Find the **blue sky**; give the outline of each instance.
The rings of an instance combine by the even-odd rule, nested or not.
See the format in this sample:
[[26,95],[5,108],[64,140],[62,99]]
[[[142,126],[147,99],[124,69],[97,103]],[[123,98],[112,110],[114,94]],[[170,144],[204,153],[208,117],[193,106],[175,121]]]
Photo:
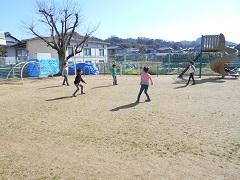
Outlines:
[[[202,35],[218,34],[223,33],[227,41],[238,43],[240,43],[240,0],[153,0],[78,0],[82,6],[84,20],[83,29],[87,26],[94,26],[100,23],[99,27],[93,35],[102,39],[105,39],[113,35],[114,35],[120,38],[132,38],[143,37],[155,39],[162,39],[170,41],[195,40]],[[6,32],[10,32],[15,37],[21,40],[22,39],[30,38],[32,36],[24,32],[20,29],[21,21],[34,17],[36,17],[34,13],[35,0],[13,0],[9,1],[5,0],[1,3],[0,20],[0,28]],[[55,0],[60,2],[63,0]]]

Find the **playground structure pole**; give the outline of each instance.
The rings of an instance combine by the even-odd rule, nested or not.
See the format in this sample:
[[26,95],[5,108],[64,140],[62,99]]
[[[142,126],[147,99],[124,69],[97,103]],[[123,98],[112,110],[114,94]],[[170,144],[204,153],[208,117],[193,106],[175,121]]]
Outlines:
[[75,77],[77,74],[76,67],[76,63],[75,52],[75,48],[73,44],[74,59],[74,71]]
[[104,77],[106,74],[106,66],[104,64]]
[[204,43],[203,40],[203,36],[202,34],[201,41],[200,54],[200,65],[199,74],[199,78],[201,78],[202,74],[202,47]]
[[122,64],[120,64],[120,76],[122,76]]
[[126,74],[126,55],[125,52],[123,58],[124,56],[124,74]]
[[167,74],[169,74],[170,70],[170,58],[171,54],[168,54],[168,67]]

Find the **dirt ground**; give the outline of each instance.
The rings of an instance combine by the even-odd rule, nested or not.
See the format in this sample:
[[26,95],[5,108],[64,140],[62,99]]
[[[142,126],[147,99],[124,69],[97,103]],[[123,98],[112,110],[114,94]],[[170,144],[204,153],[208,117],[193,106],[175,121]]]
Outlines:
[[174,180],[178,179],[193,180],[199,179],[240,180],[240,80],[229,77],[222,79],[215,77],[196,77],[196,85],[185,86],[186,78],[180,79],[175,76],[153,76],[154,85],[149,87],[149,94],[152,100],[151,102],[145,102],[145,94],[142,94],[140,103],[135,105],[136,98],[140,88],[138,76],[118,76],[118,86],[112,86],[112,76],[97,75],[83,77],[87,83],[84,87],[85,94],[71,97],[76,88],[73,84],[74,76],[69,77],[70,86],[62,86],[62,77],[58,77],[43,79],[24,79],[24,85],[8,84],[0,84],[0,179],[84,179],[161,179]]

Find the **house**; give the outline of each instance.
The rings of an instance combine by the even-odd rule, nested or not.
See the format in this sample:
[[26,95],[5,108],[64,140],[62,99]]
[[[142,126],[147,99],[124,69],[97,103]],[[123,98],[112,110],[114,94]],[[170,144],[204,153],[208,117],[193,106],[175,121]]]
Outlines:
[[162,48],[158,48],[157,51],[159,53],[169,53],[173,52],[173,48],[169,47],[160,47]]
[[239,44],[234,47],[238,52],[238,57],[240,57],[240,44]]
[[155,49],[151,48],[147,48],[146,51],[146,53],[155,53],[157,51]]
[[0,30],[0,44],[3,48],[4,46],[4,54],[1,53],[2,59],[1,57],[1,62],[4,64],[16,64],[22,61],[24,61],[28,58],[27,56],[26,43],[23,42],[19,40],[13,36],[8,32],[5,32],[4,34],[3,30]]
[[126,51],[127,54],[135,54],[139,53],[139,48],[127,48]]
[[[107,51],[107,47],[109,44],[102,41],[97,41],[90,39],[84,46],[82,52],[69,59],[69,63],[76,61],[78,63],[82,62],[91,63],[107,62],[107,57],[108,53]],[[40,39],[36,37],[36,38],[27,39],[25,40],[27,45],[28,55],[30,59],[35,58],[41,55],[41,57],[46,56],[54,59],[58,58],[58,56],[57,51],[53,49]],[[73,50],[78,43],[81,42],[82,38],[78,33],[75,33],[70,43],[66,52],[66,57],[70,54],[72,54]]]
[[230,68],[240,68],[240,44],[237,45],[233,48],[236,49],[238,52],[237,58],[230,62],[229,65]]
[[108,55],[111,55],[109,56],[119,54],[124,54],[125,53],[125,49],[121,46],[116,46],[118,45],[114,46],[110,46],[107,48],[108,52]]
[[12,57],[23,58],[21,57],[27,58],[27,56],[26,43],[19,40],[13,36],[8,32],[6,32],[4,33],[6,42],[7,50],[7,57]]

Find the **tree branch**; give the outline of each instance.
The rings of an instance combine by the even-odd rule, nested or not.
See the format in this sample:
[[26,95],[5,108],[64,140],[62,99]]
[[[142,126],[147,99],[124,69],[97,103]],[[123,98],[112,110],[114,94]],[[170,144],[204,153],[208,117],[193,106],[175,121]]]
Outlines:
[[49,46],[58,51],[57,47],[54,46],[54,43],[47,40],[41,36],[36,33],[33,28],[29,28],[30,31],[36,36],[42,40]]
[[70,42],[74,33],[76,28],[78,25],[78,15],[76,12],[75,17],[75,21],[73,27],[72,25],[72,30],[70,34],[69,35],[68,39],[67,40],[67,44],[70,44]]
[[[66,59],[68,59],[72,57],[76,54],[81,53],[84,47],[84,45],[90,38],[90,36],[89,35],[85,35],[82,41],[76,45],[75,49],[73,49],[74,53],[72,53],[69,55],[68,55]],[[81,48],[78,50],[78,49],[80,46]]]

